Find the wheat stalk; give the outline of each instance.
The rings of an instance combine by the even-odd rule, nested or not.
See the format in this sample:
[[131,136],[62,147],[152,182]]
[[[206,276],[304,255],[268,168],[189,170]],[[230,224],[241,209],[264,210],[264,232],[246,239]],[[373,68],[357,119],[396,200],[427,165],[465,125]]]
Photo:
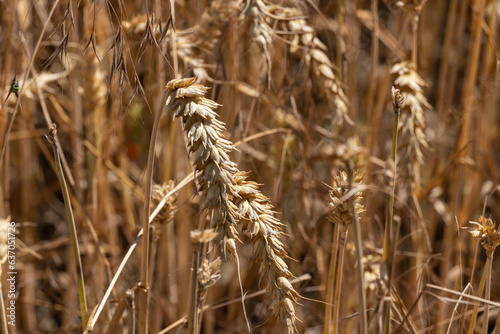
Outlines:
[[59,143],[57,139],[57,128],[55,123],[53,123],[49,130],[49,132],[46,136],[47,140],[49,141],[53,148],[54,159],[56,163],[57,173],[63,195],[70,233],[72,249],[76,267],[75,269],[77,278],[82,325],[82,330],[85,329],[88,317],[87,297],[86,296],[83,269],[75,221],[71,204],[70,196],[63,170],[60,157],[59,148]]

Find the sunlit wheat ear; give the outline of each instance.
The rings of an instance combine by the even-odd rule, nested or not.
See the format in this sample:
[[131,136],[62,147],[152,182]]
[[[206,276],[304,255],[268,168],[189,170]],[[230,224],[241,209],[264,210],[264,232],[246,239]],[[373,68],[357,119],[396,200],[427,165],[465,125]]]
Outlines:
[[[174,217],[175,213],[177,209],[176,200],[176,196],[173,195],[168,197],[164,205],[155,217],[152,222],[154,230],[153,235],[153,239],[156,240],[158,239],[162,231],[164,226],[172,221]],[[152,190],[151,205],[152,212],[156,208],[166,195],[172,190],[174,186],[174,182],[171,180],[161,185],[154,185]]]
[[182,117],[190,151],[194,156],[194,164],[197,173],[199,189],[207,196],[204,205],[212,215],[212,226],[217,234],[216,241],[220,243],[224,253],[229,252],[236,257],[236,224],[241,223],[244,229],[250,233],[251,240],[254,244],[254,257],[261,265],[261,276],[269,281],[268,290],[272,293],[274,300],[272,307],[273,313],[287,323],[289,333],[297,333],[295,325],[296,318],[294,305],[299,294],[292,287],[290,280],[293,276],[284,260],[288,256],[280,239],[282,223],[274,217],[274,211],[269,199],[260,192],[257,183],[246,180],[246,173],[240,172],[235,164],[229,158],[228,154],[233,148],[232,143],[224,138],[222,133],[225,129],[224,124],[216,119],[217,115],[214,110],[220,105],[204,97],[208,88],[194,83],[196,78],[169,81],[167,85],[167,104],[176,117]]
[[286,321],[290,333],[298,332],[295,325],[296,318],[294,305],[299,294],[293,288],[289,280],[294,277],[289,270],[284,260],[288,255],[284,248],[283,244],[280,240],[282,223],[274,217],[274,211],[269,199],[260,192],[258,184],[251,181],[246,181],[247,174],[243,172],[239,172],[235,176],[236,183],[238,184],[238,197],[234,197],[235,203],[238,207],[240,215],[240,219],[244,230],[250,233],[251,240],[254,244],[254,258],[261,264],[260,269],[261,275],[269,280],[268,289],[274,297],[274,301],[271,307],[274,315]]
[[400,162],[398,163],[399,175],[408,185],[417,190],[420,188],[421,180],[421,168],[424,161],[423,149],[429,148],[425,133],[426,124],[425,119],[424,110],[432,108],[423,94],[424,81],[417,72],[416,74],[409,62],[401,62],[394,65],[391,70],[391,73],[396,75],[395,83],[401,92],[401,96],[404,100],[401,106],[401,113],[399,127],[398,149]]
[[218,234],[216,241],[221,243],[224,254],[228,251],[236,257],[236,238],[237,232],[235,227],[238,217],[237,208],[229,198],[238,196],[237,189],[233,175],[238,171],[236,164],[229,159],[228,153],[234,149],[231,142],[225,139],[222,133],[225,129],[224,124],[216,119],[217,115],[215,111],[219,104],[203,97],[209,88],[197,84],[193,84],[196,78],[173,80],[167,84],[167,104],[174,113],[174,117],[182,117],[189,148],[189,152],[193,154],[193,164],[197,173],[199,190],[205,194],[204,208],[208,209],[212,217],[212,226]]

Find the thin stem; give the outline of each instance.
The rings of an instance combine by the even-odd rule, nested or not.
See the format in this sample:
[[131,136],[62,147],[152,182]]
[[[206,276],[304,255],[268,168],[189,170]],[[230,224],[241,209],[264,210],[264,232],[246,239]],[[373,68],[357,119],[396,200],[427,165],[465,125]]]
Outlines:
[[392,299],[391,295],[392,275],[393,260],[395,243],[394,236],[393,217],[395,193],[396,167],[396,159],[397,141],[399,122],[400,108],[404,100],[400,95],[400,91],[392,87],[392,95],[394,111],[394,118],[392,144],[391,157],[391,161],[394,166],[392,178],[389,185],[391,194],[386,202],[387,207],[386,212],[387,211],[384,241],[383,264],[384,266],[385,264],[386,276],[382,278],[385,279],[387,284],[386,300],[387,300],[385,319],[385,333],[391,333],[391,319]]
[[[480,298],[482,294],[485,286],[486,279],[489,275],[489,269],[491,265],[490,263],[492,259],[488,256],[487,259],[480,282],[477,295]],[[476,301],[474,306],[473,313],[471,320],[469,325],[468,334],[470,334],[474,333],[474,330],[478,313],[479,307],[479,301]]]
[[193,248],[193,265],[191,273],[191,285],[190,298],[188,320],[189,334],[194,334],[198,333],[198,279],[199,257],[201,245],[200,243],[194,243]]
[[417,14],[413,17],[412,22],[412,43],[411,58],[411,62],[415,71],[417,71],[417,50],[418,44],[417,40],[418,32],[419,17]]
[[[443,114],[443,110],[447,102],[445,98],[444,99],[446,85],[448,84],[447,80],[448,69],[450,56],[450,52],[452,44],[453,38],[456,32],[456,21],[458,5],[458,0],[451,0],[449,5],[448,16],[446,24],[446,28],[444,36],[444,40],[441,59],[439,69],[439,75],[437,87],[437,94],[436,109],[438,117],[438,122],[442,120]],[[434,151],[437,153],[437,150]]]
[[[361,232],[360,223],[357,216],[356,207],[356,202],[354,198],[351,198],[350,203],[353,217],[354,229],[354,236],[357,265],[358,293],[359,327],[359,332],[362,334],[368,334],[367,325],[367,314],[366,293],[364,281],[364,272],[362,258],[363,260],[363,253]],[[353,190],[354,174],[352,163],[350,161],[347,165],[349,184],[349,189]]]
[[493,334],[499,334],[500,332],[500,312],[498,312],[497,317],[495,322],[495,326]]
[[174,28],[171,35],[172,41],[171,46],[172,44],[172,55],[174,71],[174,77],[178,79],[178,64],[177,45],[176,38],[175,25],[176,21],[175,14],[175,1],[171,0],[169,1],[170,5],[172,23],[172,27]]
[[335,321],[332,325],[332,311],[335,315],[335,310],[337,303],[334,299],[334,286],[338,284],[338,281],[334,279],[335,269],[338,250],[339,229],[338,224],[334,224],[334,232],[333,236],[331,257],[329,270],[327,284],[326,305],[325,312],[324,329],[323,333],[328,334],[332,333],[332,329],[334,329],[334,333],[336,333],[335,326]]
[[[190,280],[191,288],[189,297],[188,324],[188,330],[189,334],[197,334],[199,331],[199,309],[198,286],[198,271],[200,264],[201,259],[200,257],[202,246],[202,244],[196,241],[193,245],[193,252],[191,277]],[[205,227],[206,218],[203,214],[200,220],[196,227],[197,230],[203,231]]]
[[140,333],[144,334],[148,333],[149,293],[149,267],[150,233],[149,224],[150,208],[151,192],[153,180],[154,155],[155,151],[157,134],[158,132],[162,111],[164,104],[160,103],[159,107],[155,115],[150,141],[148,157],[146,174],[145,197],[143,211],[143,236],[141,259],[141,271],[140,286],[143,288],[139,290],[139,319]]
[[[98,308],[95,313],[93,313],[89,320],[89,324],[85,333],[91,333],[116,283],[128,260],[137,246],[138,242],[144,233],[142,228],[137,235],[135,240],[128,250],[122,261],[119,266],[113,278],[100,303]],[[191,173],[190,175],[186,176],[184,180],[177,184],[175,188],[165,195],[163,199],[158,204],[157,208],[153,211],[149,217],[149,223],[151,224],[154,219],[165,204],[168,198],[180,189],[193,180],[193,174]]]
[[[376,84],[375,80],[376,80],[377,67],[379,50],[379,41],[378,4],[378,0],[372,0],[371,10],[372,10],[373,21],[373,25],[371,47],[371,53],[370,58],[371,62],[369,78],[369,83],[367,97],[367,124],[372,124],[372,114],[374,95]],[[374,132],[374,129],[370,130]]]
[[71,241],[76,268],[76,272],[78,284],[80,306],[82,322],[82,328],[85,329],[88,317],[83,270],[77,235],[76,226],[72,209],[68,187],[65,179],[60,157],[56,135],[57,131],[54,123],[50,129],[49,133],[46,137],[53,147],[53,153],[56,164],[57,172],[64,200],[65,207],[68,218],[68,223],[70,231]]
[[134,242],[130,247],[127,252],[119,266],[103,298],[99,304],[97,311],[93,314],[89,320],[89,323],[84,334],[91,333],[108,299],[125,265],[130,257],[137,246],[138,241],[139,241],[143,234],[141,229]]
[[[486,264],[488,266],[487,273],[486,284],[485,293],[485,297],[483,297],[487,300],[490,300],[491,296],[491,277],[493,258],[493,253],[491,253],[491,257],[489,256],[488,255],[488,260]],[[489,304],[485,303],[483,314],[483,334],[487,334],[488,333],[489,311]]]
[[344,258],[345,249],[345,245],[347,238],[348,230],[340,232],[343,234],[340,237],[338,256],[338,264],[336,274],[335,282],[336,282],[334,298],[334,304],[333,323],[334,333],[339,333],[338,328],[340,312],[340,294],[342,283],[342,277]]

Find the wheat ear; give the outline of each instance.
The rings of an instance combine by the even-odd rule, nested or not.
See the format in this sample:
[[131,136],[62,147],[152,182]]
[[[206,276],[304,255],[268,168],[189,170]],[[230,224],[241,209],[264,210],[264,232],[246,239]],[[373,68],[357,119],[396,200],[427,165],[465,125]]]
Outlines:
[[401,164],[399,165],[401,177],[410,187],[414,191],[418,194],[421,184],[421,168],[424,162],[423,149],[429,149],[425,134],[425,119],[424,110],[432,108],[423,94],[424,81],[409,62],[401,62],[394,65],[391,70],[391,74],[396,74],[395,84],[399,89],[404,100],[400,107],[402,110],[401,119],[399,124],[400,138],[400,144],[398,148],[400,152]]
[[301,57],[306,65],[311,68],[317,83],[317,87],[326,97],[330,105],[335,111],[332,121],[334,128],[337,130],[346,123],[353,125],[354,124],[348,115],[348,105],[347,100],[342,83],[336,75],[334,66],[327,55],[328,49],[326,45],[316,36],[316,30],[303,18],[307,16],[297,7],[283,7],[279,5],[270,4],[265,7],[272,17],[280,21],[282,31],[286,32],[285,37],[290,39],[290,52]]
[[219,104],[204,97],[208,88],[194,83],[196,78],[189,79],[173,80],[167,84],[167,104],[176,117],[182,117],[190,151],[194,156],[194,164],[198,177],[198,186],[205,195],[204,206],[212,216],[212,226],[217,234],[216,242],[220,243],[224,254],[228,252],[237,258],[236,244],[237,236],[236,224],[242,223],[243,229],[250,232],[251,240],[254,244],[255,259],[261,263],[261,275],[269,280],[268,289],[274,298],[272,306],[273,314],[286,321],[290,333],[297,333],[294,303],[299,295],[292,287],[290,280],[293,276],[284,260],[288,256],[280,239],[282,223],[274,217],[273,208],[268,198],[261,193],[257,184],[246,180],[247,174],[239,171],[235,163],[231,161],[228,154],[234,149],[233,144],[223,136],[224,124],[216,119],[218,115],[215,111]]
[[[491,274],[494,251],[500,244],[500,228],[496,228],[494,223],[489,217],[488,219],[481,215],[478,222],[468,222],[473,226],[461,227],[466,230],[474,237],[478,238],[486,252],[487,258],[486,262],[480,282],[477,294],[480,298],[485,289],[485,299],[490,300],[491,280]],[[479,308],[479,302],[475,302],[473,313],[469,327],[468,333],[473,334],[474,330]],[[484,321],[483,328],[483,333],[487,333],[488,329],[488,315],[489,307],[487,303],[485,305],[483,316]],[[498,332],[498,318],[495,327],[495,331]]]

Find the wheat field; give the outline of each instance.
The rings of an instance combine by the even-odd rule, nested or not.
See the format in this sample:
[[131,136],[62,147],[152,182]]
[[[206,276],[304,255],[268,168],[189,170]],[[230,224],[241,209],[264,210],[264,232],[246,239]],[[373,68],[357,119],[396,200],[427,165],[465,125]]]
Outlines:
[[127,1],[0,0],[0,315],[1,333],[414,333],[500,333],[500,264],[493,254],[500,241],[500,0],[365,0],[299,1],[295,0]]

